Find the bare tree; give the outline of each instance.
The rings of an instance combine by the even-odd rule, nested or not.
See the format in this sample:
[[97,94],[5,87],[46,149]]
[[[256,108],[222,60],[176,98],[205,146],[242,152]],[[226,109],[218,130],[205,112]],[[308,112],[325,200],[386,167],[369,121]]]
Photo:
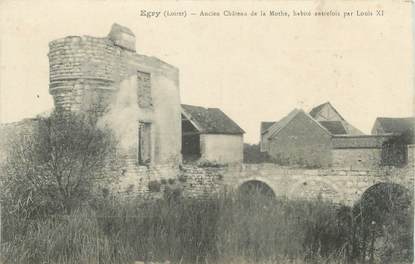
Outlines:
[[16,210],[29,216],[45,213],[55,213],[64,212],[69,213],[74,209],[90,199],[95,187],[99,183],[108,183],[113,177],[108,173],[109,163],[115,150],[115,141],[109,129],[97,127],[97,117],[91,114],[54,112],[50,117],[38,119],[29,135],[17,135],[10,141],[7,159],[4,167],[3,188],[3,201],[9,205],[12,210]]

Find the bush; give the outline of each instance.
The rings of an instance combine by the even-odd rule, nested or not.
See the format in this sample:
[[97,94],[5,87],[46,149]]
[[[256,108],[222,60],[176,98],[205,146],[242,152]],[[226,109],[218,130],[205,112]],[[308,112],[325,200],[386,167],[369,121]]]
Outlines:
[[23,136],[17,133],[14,138],[10,139],[6,163],[1,167],[3,176],[0,178],[2,186],[1,198],[2,204],[11,210],[18,212],[23,217],[39,217],[43,215],[68,213],[88,202],[94,195],[99,183],[107,184],[114,180],[116,176],[107,173],[106,169],[112,162],[115,151],[116,140],[110,130],[97,125],[97,116],[80,113],[70,113],[54,112],[49,118],[39,118],[30,135]]
[[228,164],[223,164],[216,162],[214,162],[202,159],[199,159],[197,163],[197,166],[202,168],[207,167],[215,168],[226,167],[227,165]]
[[187,178],[182,174],[181,173],[178,177],[178,181],[182,183],[185,183],[187,180]]
[[160,182],[162,185],[166,185],[167,184],[167,180],[163,178],[163,179],[160,180]]
[[168,183],[171,185],[175,184],[176,180],[172,178],[170,178],[169,180],[168,178]]
[[148,186],[149,191],[152,192],[160,192],[161,190],[161,183],[159,181],[155,180],[151,181],[149,181]]
[[260,163],[273,162],[273,160],[266,152],[262,152],[261,153],[259,144],[249,144],[245,143],[243,147],[243,162],[246,163]]

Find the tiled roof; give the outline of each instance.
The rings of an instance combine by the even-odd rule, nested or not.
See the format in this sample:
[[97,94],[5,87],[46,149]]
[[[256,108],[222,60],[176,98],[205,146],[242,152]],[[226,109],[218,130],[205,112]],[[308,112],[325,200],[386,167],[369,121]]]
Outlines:
[[415,117],[400,118],[396,118],[378,117],[374,123],[379,122],[380,126],[381,126],[384,133],[413,133],[415,125]]
[[344,121],[346,120],[342,121],[343,125],[345,128],[347,132],[347,134],[352,135],[364,135],[364,133],[346,121]]
[[329,104],[329,102],[327,102],[322,104],[321,104],[313,108],[309,113],[314,119],[316,116],[322,109],[325,105]]
[[271,136],[277,133],[289,123],[301,110],[297,109],[294,109],[287,115],[277,122],[276,122],[268,129],[270,132],[269,136]]
[[262,122],[261,123],[261,129],[260,131],[262,135],[268,128],[269,128],[277,122],[270,122],[264,121]]
[[347,132],[341,121],[320,121],[319,123],[325,127],[331,134],[336,135],[343,134],[347,134]]
[[330,131],[327,129],[308,114],[306,113],[302,110],[298,109],[294,109],[287,115],[277,122],[276,122],[268,129],[270,137],[275,135],[277,134],[287,125],[299,114],[303,114],[312,121],[320,127],[327,133],[330,134]]
[[341,119],[344,120],[344,119],[340,113],[336,110],[330,102],[326,102],[326,103],[321,104],[313,108],[309,113],[313,118],[316,118],[317,114],[321,111],[323,107],[327,105],[331,107],[332,108],[334,112],[336,112]]
[[184,112],[186,117],[190,117],[191,121],[195,123],[200,133],[213,134],[241,134],[245,133],[237,124],[218,108],[206,108],[198,106],[188,105],[182,104],[182,109]]
[[[289,123],[298,113],[302,112],[322,128],[328,133],[332,135],[344,135],[357,136],[364,135],[364,133],[354,127],[346,121],[330,103],[331,102],[327,102],[314,107],[307,115],[303,110],[295,109],[286,116],[277,122],[261,122],[261,135],[265,134],[265,132],[269,132],[268,135],[270,137],[274,135]],[[341,120],[323,121],[317,121],[316,118],[319,112],[327,105],[329,106],[337,113]],[[362,141],[362,138],[356,141]],[[350,142],[350,139],[346,140]]]
[[[313,108],[309,113],[313,118],[317,118],[318,113],[327,105],[328,106],[340,117],[342,124],[342,125],[346,132],[346,133],[343,134],[356,135],[364,135],[364,133],[347,122],[343,117],[337,110],[330,102],[326,102],[324,103],[319,105]],[[331,120],[333,121],[335,121],[336,120]],[[330,120],[326,120],[329,121],[331,121]],[[332,133],[335,134],[337,133]]]

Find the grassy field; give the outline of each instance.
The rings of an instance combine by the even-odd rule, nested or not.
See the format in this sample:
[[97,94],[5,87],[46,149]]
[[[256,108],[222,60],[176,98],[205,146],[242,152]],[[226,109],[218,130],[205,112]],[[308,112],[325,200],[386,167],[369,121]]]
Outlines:
[[194,200],[177,197],[170,197],[155,201],[135,201],[123,202],[113,198],[100,199],[75,211],[68,215],[51,215],[29,219],[15,216],[11,213],[4,213],[2,217],[2,263],[101,263],[133,263],[137,261],[182,263],[359,263],[374,261],[378,263],[412,263],[413,247],[413,207],[409,205],[409,212],[383,223],[380,227],[370,225],[368,219],[362,218],[362,213],[350,208],[321,201],[292,201],[281,198],[271,198],[257,193],[241,196],[235,193],[227,192],[206,200]]

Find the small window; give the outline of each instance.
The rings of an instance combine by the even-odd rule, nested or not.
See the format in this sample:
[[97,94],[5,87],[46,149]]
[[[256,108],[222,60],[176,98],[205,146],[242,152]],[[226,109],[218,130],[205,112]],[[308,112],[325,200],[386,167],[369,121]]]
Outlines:
[[151,77],[150,73],[143,72],[139,71],[137,71],[137,82],[138,88],[137,86],[138,105],[142,108],[147,108],[152,106],[151,87]]
[[26,133],[25,132],[22,136],[23,142],[24,144],[28,144],[31,140],[31,135]]
[[139,140],[138,155],[138,159],[139,165],[149,165],[151,161],[151,123],[145,122],[139,122]]

